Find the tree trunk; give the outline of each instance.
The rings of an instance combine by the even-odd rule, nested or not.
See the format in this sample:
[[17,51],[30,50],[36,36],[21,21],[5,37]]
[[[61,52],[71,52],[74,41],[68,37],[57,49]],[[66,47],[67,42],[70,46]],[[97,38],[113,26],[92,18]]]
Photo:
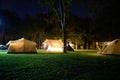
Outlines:
[[96,41],[94,39],[92,42],[92,49],[96,49]]
[[66,27],[64,25],[63,30],[63,36],[64,48],[64,53],[67,53],[66,40],[66,34],[67,36],[66,31]]
[[91,45],[91,41],[88,41],[88,48],[86,49],[90,49]]
[[87,50],[89,46],[88,45],[88,41],[86,41],[86,48]]
[[41,49],[41,44],[42,46],[41,40],[41,36],[39,32],[38,44],[38,48]]
[[75,49],[78,49],[78,46],[76,41],[75,45]]
[[83,49],[87,49],[87,40],[85,38],[84,42]]
[[32,40],[35,41],[38,33],[37,30],[33,35],[33,36]]

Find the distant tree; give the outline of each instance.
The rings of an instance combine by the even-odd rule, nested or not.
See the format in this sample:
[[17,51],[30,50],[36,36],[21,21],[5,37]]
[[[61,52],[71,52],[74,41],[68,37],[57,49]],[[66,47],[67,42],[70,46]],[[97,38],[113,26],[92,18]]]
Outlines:
[[[103,8],[96,13],[95,16],[94,23],[95,21],[95,26],[97,26],[96,30],[97,30],[96,34],[98,34],[103,38],[105,39],[103,40],[112,40],[116,38],[119,38],[120,37],[120,33],[119,28],[120,22],[119,18],[120,20],[120,12],[118,11],[120,8],[119,4],[117,0],[111,0],[103,3]],[[105,36],[102,36],[103,35]]]
[[61,24],[62,30],[63,30],[63,34],[64,48],[64,53],[66,53],[66,29],[65,24],[66,14],[69,10],[72,0],[49,0],[43,1],[45,0],[39,0],[39,4],[40,3],[44,5],[49,8],[54,12]]
[[[120,7],[119,8],[119,4],[117,0],[108,0],[110,1],[104,0],[85,0],[82,2],[81,2],[82,0],[75,0],[77,6],[78,5],[82,5],[87,11],[90,17],[92,22],[90,22],[89,26],[86,25],[87,24],[86,20],[84,24],[85,24],[85,25],[82,24],[83,27],[81,33],[82,31],[82,36],[84,40],[85,45],[84,45],[86,48],[86,44],[89,44],[89,41],[93,40],[95,41],[110,40],[114,38],[119,38],[119,30],[117,25],[119,25],[119,11],[118,11]],[[79,22],[82,23],[84,22]]]
[[53,13],[48,14],[49,17],[46,18],[47,25],[46,32],[50,34],[49,38],[54,38],[59,39],[63,36],[61,35],[62,31],[59,20],[57,18]]
[[81,31],[82,31],[80,26],[78,25],[82,24],[78,21],[80,21],[80,18],[77,16],[71,13],[69,14],[69,18],[67,18],[66,22],[66,26],[67,38],[67,42],[71,42],[75,44],[75,48],[77,49],[78,44],[81,44],[82,43],[81,36]]

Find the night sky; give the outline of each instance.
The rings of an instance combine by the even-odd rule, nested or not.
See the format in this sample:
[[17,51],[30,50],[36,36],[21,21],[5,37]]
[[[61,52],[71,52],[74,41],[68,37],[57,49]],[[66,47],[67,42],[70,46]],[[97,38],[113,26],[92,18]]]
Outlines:
[[[28,14],[35,17],[36,13],[40,12],[41,13],[46,13],[48,10],[44,8],[39,6],[38,2],[37,1],[39,0],[2,0],[0,3],[0,8],[2,9],[4,9],[11,10],[9,11],[16,12],[20,17],[24,17],[27,13]],[[71,11],[72,13],[80,17],[84,17],[82,18],[87,17],[88,17],[86,8],[79,5],[76,5],[76,2],[73,2],[72,4]]]

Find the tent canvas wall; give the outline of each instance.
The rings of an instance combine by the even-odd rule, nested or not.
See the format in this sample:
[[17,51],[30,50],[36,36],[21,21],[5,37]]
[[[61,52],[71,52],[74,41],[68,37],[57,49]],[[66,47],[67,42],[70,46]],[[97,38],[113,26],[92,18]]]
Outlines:
[[21,52],[25,53],[23,52],[28,53],[37,53],[37,50],[36,45],[38,45],[34,42],[29,40],[27,40],[23,38],[22,38],[18,40],[10,41],[6,44],[9,45],[8,49],[8,53],[23,53]]
[[109,45],[111,41],[106,41],[108,42],[96,42],[96,46],[97,50],[101,51],[103,49],[108,45]]
[[53,40],[47,39],[43,42],[43,46],[45,50],[46,48],[46,51],[51,52],[63,52],[63,42],[60,40]]
[[115,54],[120,55],[120,39],[116,39],[114,40],[104,47],[99,53],[102,54]]

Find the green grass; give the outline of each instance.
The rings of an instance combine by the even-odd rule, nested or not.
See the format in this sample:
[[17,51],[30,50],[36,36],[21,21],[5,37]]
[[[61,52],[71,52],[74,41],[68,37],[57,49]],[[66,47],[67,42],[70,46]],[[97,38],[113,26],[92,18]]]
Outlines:
[[[48,53],[40,50],[39,49],[38,54],[7,54],[4,52],[0,52],[0,80],[120,80],[120,56],[101,55],[95,53],[98,51],[92,50],[80,50],[73,52],[68,52],[68,54],[56,54]],[[44,53],[46,54],[43,54]]]

